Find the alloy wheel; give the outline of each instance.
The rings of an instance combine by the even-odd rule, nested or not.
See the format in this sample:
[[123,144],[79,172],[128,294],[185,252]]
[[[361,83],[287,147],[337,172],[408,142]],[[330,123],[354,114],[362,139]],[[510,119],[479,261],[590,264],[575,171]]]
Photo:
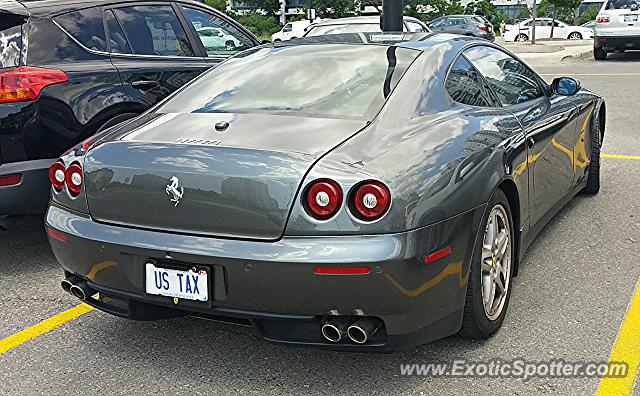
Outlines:
[[481,266],[481,290],[485,314],[489,320],[496,320],[500,315],[504,307],[507,297],[510,284],[511,268],[511,234],[509,220],[505,209],[502,205],[498,204],[493,207],[487,220],[482,247]]
[[578,40],[582,39],[581,35],[579,33],[573,32],[575,33],[571,33],[568,38],[570,40]]

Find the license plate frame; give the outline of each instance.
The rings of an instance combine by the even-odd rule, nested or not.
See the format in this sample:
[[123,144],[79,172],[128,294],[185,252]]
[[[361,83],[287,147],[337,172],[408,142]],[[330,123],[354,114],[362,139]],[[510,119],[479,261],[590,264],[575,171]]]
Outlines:
[[638,15],[632,14],[628,14],[623,16],[623,21],[626,23],[634,23],[638,21]]
[[[210,267],[198,265],[191,265],[187,264],[177,265],[154,261],[149,260],[145,262],[143,269],[144,289],[145,295],[152,300],[156,300],[169,303],[173,305],[210,306],[213,294],[212,290],[213,280],[213,272]],[[187,288],[186,281],[188,275],[190,293],[186,291]],[[194,287],[193,280],[193,275],[198,277],[197,283]],[[198,291],[197,296],[193,294],[193,290],[197,287]],[[157,274],[166,274],[166,276],[161,276],[156,279]],[[157,286],[158,282],[162,286],[162,291]],[[179,273],[183,277],[178,277]]]

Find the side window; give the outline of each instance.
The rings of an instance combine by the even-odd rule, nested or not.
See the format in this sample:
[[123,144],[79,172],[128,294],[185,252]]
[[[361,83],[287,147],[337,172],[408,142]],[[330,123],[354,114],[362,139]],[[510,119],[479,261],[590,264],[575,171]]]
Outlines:
[[87,48],[98,51],[106,51],[106,43],[104,27],[100,8],[94,7],[64,14],[54,18],[54,21],[58,24],[75,39]]
[[219,17],[193,8],[183,7],[185,15],[192,24],[196,31],[209,57],[230,57],[241,51],[254,46],[253,42],[235,26]]
[[126,39],[126,37],[112,10],[105,10],[105,17],[107,25],[109,39],[110,50],[112,53],[127,54],[132,54],[131,49]]
[[464,54],[485,78],[502,105],[511,105],[526,102],[544,96],[544,93],[538,81],[536,74],[523,64],[505,53],[492,47],[481,46],[477,46],[466,50]]
[[457,102],[474,106],[491,107],[491,101],[487,95],[482,79],[478,74],[474,67],[461,55],[455,62],[450,70],[446,81],[445,86],[451,97]]
[[139,55],[180,56],[190,57],[194,56],[194,52],[176,15],[171,6],[132,6],[113,9],[116,20],[120,25],[133,53]]
[[446,20],[446,18],[439,18],[435,20],[430,24],[430,26],[435,28],[443,26]]
[[283,28],[283,32],[291,32],[292,30],[292,25],[290,23],[286,24]]

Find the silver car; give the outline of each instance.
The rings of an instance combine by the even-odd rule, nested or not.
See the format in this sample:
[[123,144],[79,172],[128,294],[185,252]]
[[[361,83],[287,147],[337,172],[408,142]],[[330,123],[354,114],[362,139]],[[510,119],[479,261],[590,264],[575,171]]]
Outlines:
[[603,5],[596,19],[593,55],[596,60],[605,60],[609,52],[616,51],[623,51],[633,49],[640,49],[640,17],[639,4],[637,0],[608,0]]

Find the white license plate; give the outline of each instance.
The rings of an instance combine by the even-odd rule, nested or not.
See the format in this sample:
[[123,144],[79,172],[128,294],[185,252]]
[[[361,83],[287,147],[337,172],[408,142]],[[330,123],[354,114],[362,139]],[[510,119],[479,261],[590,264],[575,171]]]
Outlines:
[[200,301],[208,301],[208,273],[204,270],[195,271],[191,270],[186,271],[170,269],[158,267],[151,263],[146,263],[146,291],[148,294]]
[[624,15],[624,22],[636,22],[638,20],[638,16],[636,15]]

